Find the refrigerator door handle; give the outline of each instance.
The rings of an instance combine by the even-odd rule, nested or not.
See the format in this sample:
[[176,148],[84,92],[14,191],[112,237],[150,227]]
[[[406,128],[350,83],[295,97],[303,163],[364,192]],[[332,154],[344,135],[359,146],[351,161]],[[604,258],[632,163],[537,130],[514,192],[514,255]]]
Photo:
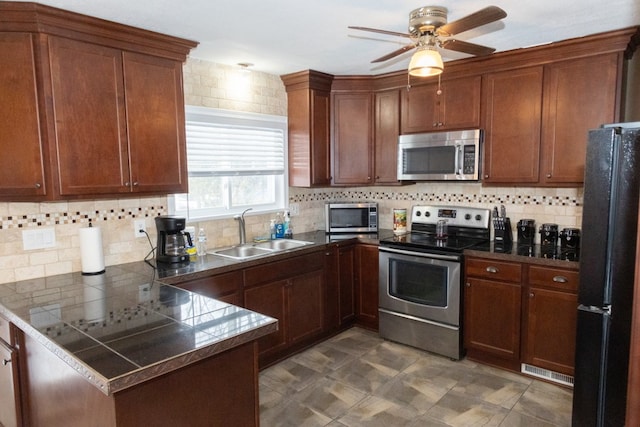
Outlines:
[[595,313],[593,314],[611,315],[611,305],[607,305],[602,307],[594,306],[587,306],[583,304],[579,304],[578,306],[578,310],[590,312]]

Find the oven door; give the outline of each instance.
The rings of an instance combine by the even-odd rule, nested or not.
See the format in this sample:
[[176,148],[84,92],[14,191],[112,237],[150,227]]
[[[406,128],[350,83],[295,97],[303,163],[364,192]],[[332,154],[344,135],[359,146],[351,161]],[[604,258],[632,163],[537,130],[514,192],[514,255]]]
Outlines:
[[418,252],[385,247],[381,246],[379,252],[379,305],[381,309],[455,326],[460,326],[461,282],[461,256]]

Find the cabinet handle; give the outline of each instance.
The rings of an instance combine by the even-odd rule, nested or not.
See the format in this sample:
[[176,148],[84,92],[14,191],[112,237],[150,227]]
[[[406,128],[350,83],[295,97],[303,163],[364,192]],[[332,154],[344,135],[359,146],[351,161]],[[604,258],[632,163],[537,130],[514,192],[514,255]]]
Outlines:
[[7,366],[10,362],[11,364],[11,359],[3,359],[2,364],[4,365],[2,366]]
[[486,266],[486,271],[490,273],[498,273],[499,271],[500,270],[496,267],[492,266],[488,266],[487,268]]
[[557,275],[559,276],[554,276],[552,280],[557,283],[568,283],[568,279],[564,276],[563,276]]
[[36,190],[37,189],[41,188],[41,184],[40,183],[36,183],[35,186]]

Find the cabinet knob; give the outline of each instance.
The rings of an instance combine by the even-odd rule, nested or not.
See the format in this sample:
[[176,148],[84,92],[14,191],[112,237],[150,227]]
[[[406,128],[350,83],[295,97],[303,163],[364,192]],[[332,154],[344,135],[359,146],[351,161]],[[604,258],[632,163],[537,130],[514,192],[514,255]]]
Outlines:
[[488,173],[487,175],[486,173],[484,176],[485,179],[488,179],[489,177]]
[[133,183],[133,185],[134,187],[139,185],[139,184],[137,181]]
[[471,287],[471,284],[468,282],[466,282],[466,287]]
[[557,283],[567,283],[568,281],[568,279],[564,276],[557,275],[559,276],[554,276],[552,280]]
[[530,292],[529,295],[530,298],[534,298],[535,296],[536,295],[532,292]]
[[39,183],[35,183],[35,188],[37,189],[41,188],[42,185]]
[[552,176],[552,174],[548,173],[546,176],[546,178],[551,178]]
[[488,266],[487,268],[486,266],[486,271],[490,273],[498,273],[499,271],[499,269],[497,267],[493,266]]
[[129,187],[130,185],[130,184],[128,181],[124,183],[125,188],[126,187]]

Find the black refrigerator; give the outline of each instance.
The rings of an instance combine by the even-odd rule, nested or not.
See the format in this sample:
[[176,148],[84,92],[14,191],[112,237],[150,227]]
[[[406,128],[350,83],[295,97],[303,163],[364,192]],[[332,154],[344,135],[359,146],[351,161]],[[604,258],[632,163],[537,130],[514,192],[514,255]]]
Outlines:
[[625,426],[626,398],[634,283],[636,243],[640,186],[640,122],[607,125],[589,132],[586,159],[580,259],[580,281],[578,295],[578,304],[572,425],[576,427],[595,426]]

